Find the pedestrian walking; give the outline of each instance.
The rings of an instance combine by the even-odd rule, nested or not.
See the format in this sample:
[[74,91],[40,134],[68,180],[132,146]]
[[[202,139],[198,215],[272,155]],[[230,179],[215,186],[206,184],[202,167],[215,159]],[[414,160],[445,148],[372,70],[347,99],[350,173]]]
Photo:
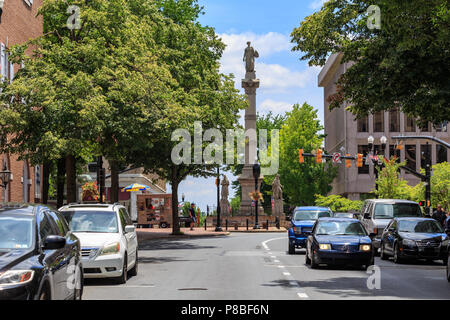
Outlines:
[[447,234],[450,235],[450,211],[447,212],[447,217],[444,223],[444,229]]
[[444,223],[447,217],[445,212],[443,210],[441,204],[438,204],[437,206],[437,210],[433,212],[432,218],[439,222],[442,225],[440,226],[444,226]]
[[191,219],[191,223],[190,226],[191,226],[190,230],[194,230],[193,228],[196,222],[195,204],[196,203],[192,203],[190,208],[189,209],[189,215]]

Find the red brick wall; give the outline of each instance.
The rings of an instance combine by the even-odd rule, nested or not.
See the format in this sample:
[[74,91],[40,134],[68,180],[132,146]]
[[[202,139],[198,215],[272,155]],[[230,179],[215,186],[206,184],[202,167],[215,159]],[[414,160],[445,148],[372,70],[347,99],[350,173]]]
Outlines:
[[[42,34],[43,30],[42,16],[36,17],[38,9],[42,4],[42,0],[34,0],[30,7],[24,0],[5,0],[0,26],[0,41],[8,48],[14,45],[22,43],[32,38],[35,38]],[[10,184],[8,192],[9,201],[18,202],[23,201],[23,187],[22,182],[24,161],[17,161],[17,156],[11,155],[9,158],[9,167],[13,174],[13,179]],[[29,192],[29,198],[30,202],[34,202],[35,193],[34,186],[34,168],[30,168],[27,164],[28,170],[28,178],[32,183],[28,186]],[[14,70],[16,73],[20,66],[15,64]],[[3,192],[0,192],[0,198],[3,202]],[[0,159],[3,159],[3,154]]]

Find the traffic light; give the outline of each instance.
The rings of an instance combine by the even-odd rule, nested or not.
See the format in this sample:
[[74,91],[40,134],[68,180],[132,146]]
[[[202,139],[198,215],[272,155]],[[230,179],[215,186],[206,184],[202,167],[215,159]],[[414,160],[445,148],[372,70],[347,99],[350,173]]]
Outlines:
[[[347,159],[345,160],[346,164],[346,168],[351,168],[352,166],[351,160],[349,159]],[[346,157],[350,157],[350,154],[346,154]]]
[[363,154],[357,154],[357,166],[358,168],[363,167]]
[[304,149],[300,149],[299,152],[299,163],[304,163],[303,150]]
[[419,204],[421,207],[425,207],[426,203],[426,201],[424,200],[420,201],[419,200]]
[[322,163],[322,155],[323,151],[320,149],[318,149],[316,153],[316,163]]

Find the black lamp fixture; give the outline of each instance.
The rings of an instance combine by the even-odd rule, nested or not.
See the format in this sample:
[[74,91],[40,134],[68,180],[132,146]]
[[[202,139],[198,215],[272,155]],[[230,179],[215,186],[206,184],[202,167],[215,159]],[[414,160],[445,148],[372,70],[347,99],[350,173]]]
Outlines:
[[184,204],[185,200],[185,195],[186,194],[182,193],[182,201]]
[[[258,192],[258,182],[260,175],[261,171],[260,164],[256,162],[253,166],[253,176],[255,180],[255,193]],[[253,229],[260,229],[258,222],[258,198],[256,194],[255,209],[255,225]]]
[[[0,170],[0,175],[1,185],[6,192],[7,185],[10,183],[11,180],[12,172],[6,168],[6,163],[5,163],[1,172]],[[6,195],[3,200],[5,203],[6,201]]]
[[0,24],[1,22],[1,18],[3,11],[4,4],[5,0],[0,0]]

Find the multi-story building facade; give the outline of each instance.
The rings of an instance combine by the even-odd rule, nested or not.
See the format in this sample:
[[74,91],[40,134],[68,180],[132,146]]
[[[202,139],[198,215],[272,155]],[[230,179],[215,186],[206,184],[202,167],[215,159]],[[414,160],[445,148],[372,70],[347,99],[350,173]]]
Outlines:
[[[414,119],[409,118],[406,114],[394,109],[384,112],[378,112],[363,119],[356,120],[354,115],[346,109],[346,103],[339,108],[329,111],[329,96],[337,92],[336,84],[340,76],[350,67],[352,63],[342,63],[342,54],[333,54],[329,58],[318,77],[319,87],[324,87],[324,106],[325,150],[329,153],[339,152],[345,148],[345,152],[354,155],[358,153],[367,154],[369,150],[368,139],[371,135],[375,138],[374,147],[375,151],[381,152],[381,144],[380,139],[383,135],[388,138],[384,156],[388,157],[397,156],[402,161],[407,160],[407,166],[417,172],[424,168],[427,154],[431,156],[432,164],[450,161],[450,152],[444,147],[434,142],[422,139],[414,140],[404,140],[400,149],[395,148],[398,141],[391,138],[398,135],[432,136],[450,143],[450,132],[446,125],[435,127],[430,124],[424,128],[420,128]],[[351,168],[345,168],[345,165],[340,165],[338,171],[338,177],[333,181],[331,193],[341,195],[354,200],[363,199],[375,189],[375,169],[373,165],[365,165],[361,168],[357,168],[355,162]],[[402,170],[401,175],[411,185],[415,185],[421,181],[413,175]]]
[[[41,16],[37,16],[38,9],[42,4],[42,0],[14,0],[12,1],[4,1],[0,26],[0,61],[1,77],[3,81],[11,81],[21,66],[12,64],[8,58],[7,49],[14,45],[23,43],[31,38],[35,38],[41,35],[43,31],[43,21]],[[4,200],[14,202],[39,202],[41,195],[41,185],[40,181],[41,173],[41,166],[31,167],[27,161],[19,161],[17,155],[0,154],[0,172],[5,167],[12,172],[12,179],[5,191],[2,189],[0,193],[0,201]]]

